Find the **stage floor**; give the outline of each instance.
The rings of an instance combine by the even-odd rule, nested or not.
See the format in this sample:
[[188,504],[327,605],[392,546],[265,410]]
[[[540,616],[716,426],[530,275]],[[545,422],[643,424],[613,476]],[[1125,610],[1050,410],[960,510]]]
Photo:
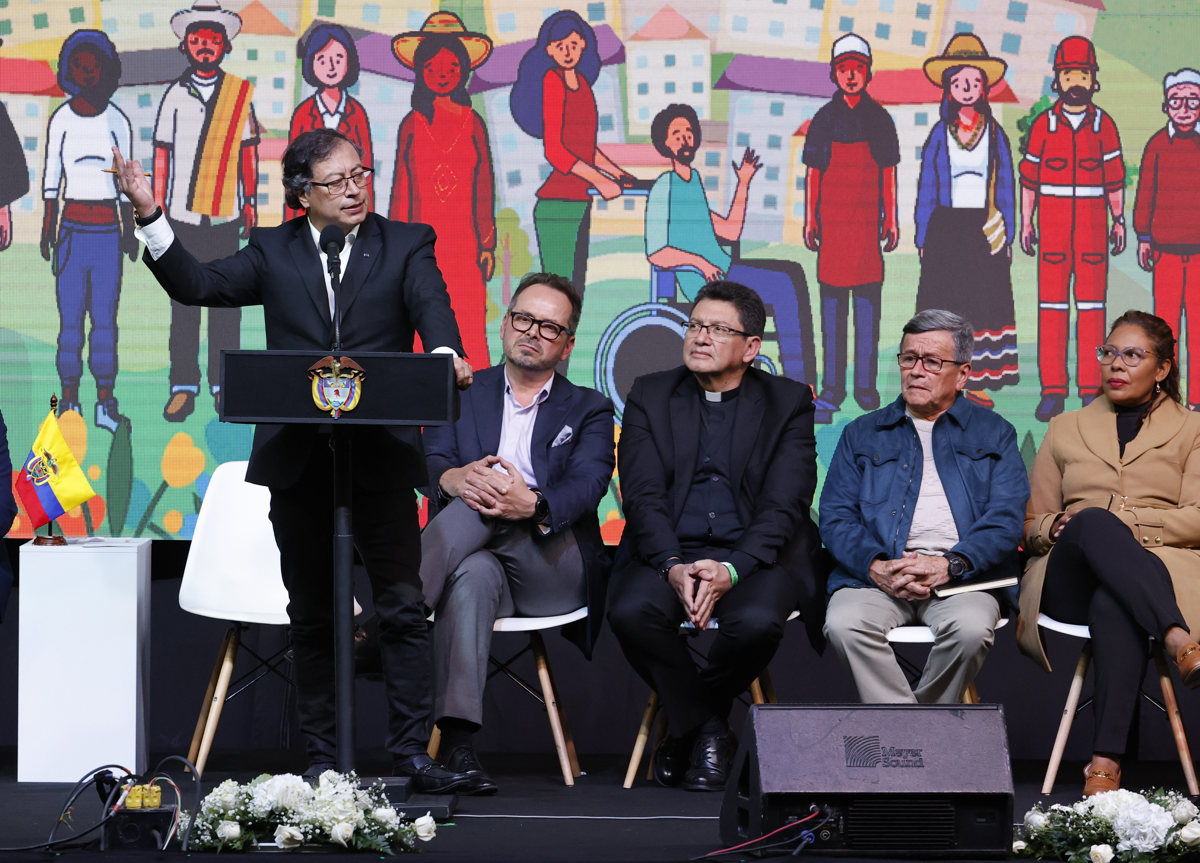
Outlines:
[[[552,756],[506,754],[482,758],[501,789],[494,797],[460,797],[452,820],[439,826],[437,838],[424,848],[426,857],[442,861],[688,861],[722,848],[717,827],[723,796],[661,788],[641,778],[632,790],[621,789],[625,763],[619,756],[580,756],[586,773],[572,789],[564,786]],[[63,784],[17,783],[15,750],[0,750],[0,846],[7,849],[44,841],[72,786]],[[246,781],[261,772],[282,772],[298,769],[284,753],[217,753],[212,758],[203,781],[205,791],[227,777]],[[1178,762],[1148,762],[1126,766],[1124,784],[1128,788],[1184,787]],[[1014,820],[1038,800],[1043,764],[1025,762],[1014,764]],[[1063,765],[1055,794],[1046,802],[1073,803],[1082,788],[1081,765],[1071,761]],[[75,805],[71,825],[80,831],[99,819],[100,801],[90,789]],[[76,862],[101,855],[87,837],[58,850]],[[148,851],[103,854],[104,860],[179,858],[183,855]],[[6,855],[6,859],[47,860],[53,856],[43,851]],[[360,761],[360,771],[364,776],[383,767],[383,762]],[[854,862],[855,857],[820,855],[826,859]],[[752,859],[730,854],[721,860]],[[57,835],[70,836],[70,829],[64,826]],[[188,791],[176,770],[174,778]]]

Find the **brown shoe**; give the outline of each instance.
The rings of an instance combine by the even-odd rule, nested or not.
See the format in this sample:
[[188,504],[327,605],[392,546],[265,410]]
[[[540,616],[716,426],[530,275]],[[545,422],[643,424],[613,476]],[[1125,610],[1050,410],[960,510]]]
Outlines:
[[1095,768],[1090,762],[1084,769],[1085,783],[1083,791],[1083,797],[1089,797],[1101,793],[1120,789],[1120,781],[1121,771],[1119,766],[1112,772],[1105,768]]
[[164,418],[169,422],[182,422],[194,412],[196,395],[186,389],[172,393],[163,411]]
[[1200,645],[1193,641],[1183,646],[1176,657],[1175,661],[1183,683],[1193,689],[1200,686]]

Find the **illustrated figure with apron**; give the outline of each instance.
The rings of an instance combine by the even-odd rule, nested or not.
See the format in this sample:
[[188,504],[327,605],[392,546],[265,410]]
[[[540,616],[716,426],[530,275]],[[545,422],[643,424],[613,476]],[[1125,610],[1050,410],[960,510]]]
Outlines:
[[871,48],[863,37],[850,33],[837,40],[832,48],[831,75],[839,90],[813,117],[802,155],[806,170],[806,196],[805,245],[818,253],[817,277],[820,287],[823,348],[823,380],[816,410],[837,411],[846,395],[847,340],[851,297],[855,329],[854,396],[863,410],[875,410],[881,404],[876,384],[883,270],[882,250],[893,251],[899,243],[896,171],[900,156],[895,124],[886,110],[865,91],[871,76]]

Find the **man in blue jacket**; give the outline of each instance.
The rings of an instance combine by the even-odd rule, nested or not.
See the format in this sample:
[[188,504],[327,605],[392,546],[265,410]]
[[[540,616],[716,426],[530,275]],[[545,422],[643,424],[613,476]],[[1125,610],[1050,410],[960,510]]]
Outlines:
[[[955,583],[985,582],[1019,573],[1017,555],[1029,485],[1012,424],[960,395],[969,377],[973,343],[972,324],[944,309],[919,312],[904,327],[899,356],[902,392],[898,400],[847,425],[826,477],[820,503],[820,534],[837,565],[828,582],[829,601],[824,633],[850,672],[863,702],[957,703],[977,674],[993,642],[1001,607],[995,594],[980,589],[938,599],[933,591]],[[892,628],[918,623],[932,628],[936,640],[920,680],[910,686],[885,637]]]

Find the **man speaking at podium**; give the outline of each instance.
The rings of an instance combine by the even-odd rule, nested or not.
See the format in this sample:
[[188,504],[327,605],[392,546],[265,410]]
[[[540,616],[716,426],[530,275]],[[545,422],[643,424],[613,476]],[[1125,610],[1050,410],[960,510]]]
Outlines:
[[[145,262],[170,296],[183,304],[219,307],[263,305],[267,349],[330,352],[337,317],[345,353],[412,351],[414,330],[426,346],[453,353],[458,387],[470,386],[473,373],[463,358],[459,332],[434,254],[435,233],[428,226],[389,221],[368,210],[372,167],[363,165],[358,147],[337,131],[321,129],[298,136],[283,153],[282,166],[287,205],[308,212],[277,227],[255,229],[241,252],[202,265],[176,239],[137,160],[127,162],[114,147],[114,164],[120,188],[134,205],[139,237],[146,243]],[[431,704],[430,645],[419,578],[420,539],[413,488],[426,483],[425,466],[417,428],[352,426],[347,428],[355,455],[352,486],[355,543],[367,569],[380,622],[380,645],[390,713],[387,740],[395,774],[412,777],[415,791],[449,793],[469,779],[430,760],[425,753]],[[335,764],[334,635],[332,584],[333,463],[327,428],[316,424],[257,425],[246,479],[271,489],[270,512],[289,601],[299,718],[310,760],[306,775],[317,775]],[[345,275],[335,298],[326,248],[339,257]]]

